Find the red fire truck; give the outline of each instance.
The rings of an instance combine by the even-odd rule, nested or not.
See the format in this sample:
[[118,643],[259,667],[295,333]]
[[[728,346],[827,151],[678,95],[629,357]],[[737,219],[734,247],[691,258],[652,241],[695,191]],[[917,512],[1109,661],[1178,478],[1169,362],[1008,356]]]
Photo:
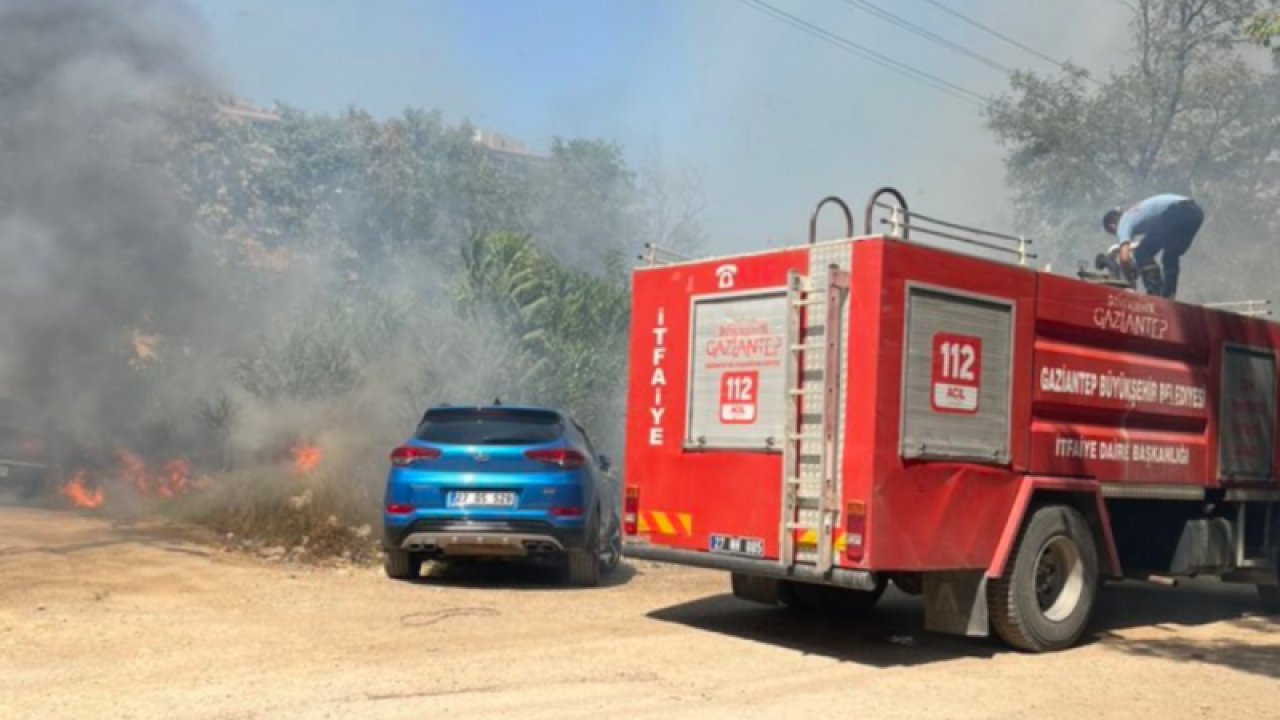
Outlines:
[[[1277,352],[1280,327],[1264,318],[1142,295],[1128,288],[1029,269],[1028,240],[954,225],[910,211],[899,193],[883,188],[867,205],[865,236],[855,237],[849,207],[830,197],[815,209],[808,245],[708,260],[655,262],[634,272],[625,477],[626,552],[630,557],[728,570],[735,596],[772,604],[855,613],[873,606],[890,581],[907,593],[923,594],[927,629],[982,637],[993,630],[1015,648],[1039,652],[1070,647],[1085,631],[1101,582],[1125,577],[1167,583],[1180,576],[1213,576],[1256,586],[1267,608],[1279,611],[1280,486],[1276,469]],[[849,229],[844,240],[814,242],[817,212],[829,201],[843,209]],[[987,255],[1010,253],[1015,263],[914,243],[911,236],[926,232]],[[891,226],[884,235],[871,235],[872,216]]]

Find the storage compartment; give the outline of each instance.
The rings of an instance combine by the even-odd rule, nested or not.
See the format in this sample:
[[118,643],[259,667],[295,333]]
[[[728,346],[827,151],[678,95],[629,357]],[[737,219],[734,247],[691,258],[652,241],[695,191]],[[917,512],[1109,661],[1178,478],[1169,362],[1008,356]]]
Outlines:
[[905,361],[902,403],[901,455],[908,459],[960,459],[1001,464],[1010,461],[1009,436],[1012,311],[1011,304],[919,287],[908,287]]

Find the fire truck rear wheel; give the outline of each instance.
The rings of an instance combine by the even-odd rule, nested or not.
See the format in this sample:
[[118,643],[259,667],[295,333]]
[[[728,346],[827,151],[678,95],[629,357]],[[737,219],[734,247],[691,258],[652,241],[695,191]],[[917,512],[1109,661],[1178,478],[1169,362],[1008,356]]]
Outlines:
[[384,560],[384,571],[389,578],[401,580],[417,579],[421,575],[422,559],[420,555],[401,550],[387,550]]
[[806,612],[815,612],[831,616],[854,617],[869,613],[874,607],[887,588],[888,581],[886,577],[878,576],[874,590],[867,591],[848,588],[791,581],[781,581],[779,585],[779,599],[789,609]]
[[1087,627],[1095,602],[1098,583],[1098,552],[1089,525],[1076,509],[1064,505],[1046,505],[1035,510],[1026,520],[1003,576],[988,585],[988,601],[992,626],[1004,641],[1015,648],[1036,652],[1064,649],[1074,644]]

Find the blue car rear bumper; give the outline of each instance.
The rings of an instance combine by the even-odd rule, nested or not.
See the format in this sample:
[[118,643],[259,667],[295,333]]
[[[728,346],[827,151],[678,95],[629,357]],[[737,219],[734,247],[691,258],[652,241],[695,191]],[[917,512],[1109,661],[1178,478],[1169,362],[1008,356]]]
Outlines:
[[[485,554],[469,542],[468,538],[483,539],[486,545],[494,545],[494,555],[533,554],[585,548],[587,544],[586,522],[580,518],[553,522],[544,518],[509,518],[448,516],[433,514],[404,517],[388,516],[384,518],[383,547],[389,550],[413,550],[429,555],[448,554],[449,544],[471,548],[467,554]],[[500,542],[504,538],[512,540],[505,548]],[[513,552],[517,547],[521,552]]]

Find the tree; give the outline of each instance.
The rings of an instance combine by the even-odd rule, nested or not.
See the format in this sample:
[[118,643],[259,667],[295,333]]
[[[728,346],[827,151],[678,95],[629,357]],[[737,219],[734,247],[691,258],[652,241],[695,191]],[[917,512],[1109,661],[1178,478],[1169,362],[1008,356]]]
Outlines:
[[705,207],[701,175],[691,168],[673,169],[663,164],[660,159],[655,158],[642,168],[638,176],[638,189],[643,227],[640,241],[654,243],[662,248],[686,255],[695,254],[707,240],[701,222]]
[[1241,55],[1242,26],[1259,9],[1256,0],[1137,0],[1131,25],[1134,48],[1130,64],[1094,88],[1081,70],[1070,68],[1051,78],[1020,72],[1013,77],[1011,93],[990,105],[986,122],[1007,149],[1006,166],[1016,211],[1028,234],[1043,238],[1056,265],[1092,257],[1102,246],[1100,219],[1105,210],[1160,191],[1192,194],[1206,208],[1208,219],[1193,257],[1204,263],[1187,277],[1190,294],[1217,297],[1238,294],[1249,280],[1248,292],[1269,292],[1277,261],[1253,258],[1258,242],[1280,233],[1280,212],[1275,198],[1280,177],[1280,81],[1275,74],[1252,69]]
[[1280,57],[1280,45],[1275,44],[1280,38],[1280,10],[1275,11],[1259,13],[1251,19],[1245,29],[1246,34],[1256,42],[1271,49]]
[[543,246],[562,259],[598,269],[611,251],[628,250],[639,236],[636,175],[626,164],[620,147],[611,142],[595,140],[565,140],[557,137],[553,142],[549,159],[535,174],[536,199],[531,222],[531,235]]
[[621,395],[625,380],[625,353],[630,304],[626,278],[619,264],[610,264],[602,274],[591,273],[564,264],[536,246],[528,236],[500,233],[471,240],[464,253],[465,272],[461,274],[454,294],[458,313],[474,325],[496,323],[500,331],[496,336],[501,346],[492,348],[493,354],[504,359],[509,386],[501,389],[509,398],[568,409],[587,425],[608,433],[620,427]]

